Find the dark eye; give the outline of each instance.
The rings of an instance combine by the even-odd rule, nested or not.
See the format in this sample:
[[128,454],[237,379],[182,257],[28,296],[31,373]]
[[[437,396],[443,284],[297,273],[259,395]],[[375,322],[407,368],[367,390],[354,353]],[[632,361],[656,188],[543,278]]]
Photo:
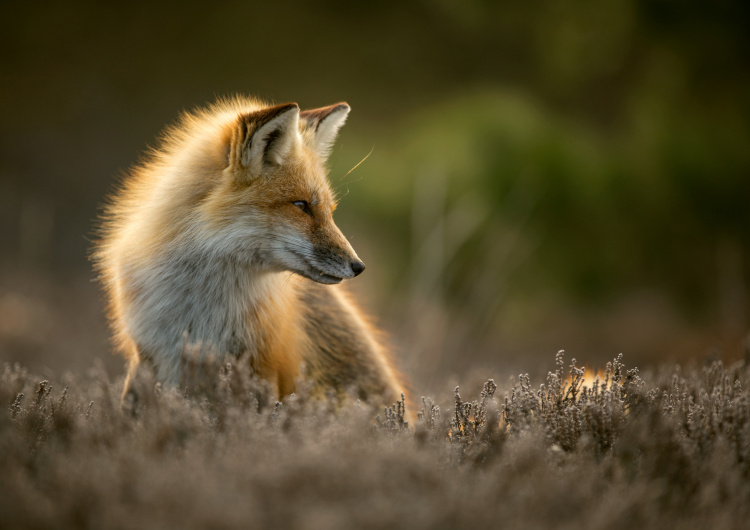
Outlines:
[[293,201],[292,204],[302,210],[303,212],[312,217],[313,213],[307,201]]

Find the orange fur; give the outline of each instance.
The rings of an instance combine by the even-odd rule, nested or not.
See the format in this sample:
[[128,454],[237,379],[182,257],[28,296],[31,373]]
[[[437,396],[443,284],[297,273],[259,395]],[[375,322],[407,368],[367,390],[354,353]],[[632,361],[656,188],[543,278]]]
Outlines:
[[125,392],[132,392],[132,377],[143,359],[154,365],[158,380],[174,385],[182,384],[180,357],[186,345],[198,344],[221,356],[246,354],[257,373],[277,385],[280,397],[294,391],[303,363],[317,393],[352,393],[377,405],[391,405],[405,390],[387,354],[352,300],[335,284],[357,275],[365,268],[331,217],[336,205],[324,168],[327,153],[350,109],[343,103],[300,113],[296,104],[272,106],[251,98],[235,97],[183,116],[178,124],[166,130],[160,144],[126,179],[107,207],[99,240],[93,257],[108,297],[108,314],[117,347],[130,362]]

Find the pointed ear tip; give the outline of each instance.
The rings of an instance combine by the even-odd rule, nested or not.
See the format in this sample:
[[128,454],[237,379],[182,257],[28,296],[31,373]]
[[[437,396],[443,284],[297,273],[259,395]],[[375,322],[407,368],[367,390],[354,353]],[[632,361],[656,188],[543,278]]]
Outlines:
[[276,114],[276,118],[280,118],[287,117],[283,119],[297,120],[299,116],[300,112],[300,106],[296,103],[283,104]]
[[262,123],[274,118],[278,118],[292,111],[298,115],[300,111],[300,106],[295,102],[289,102],[291,103],[286,103],[253,111],[246,112],[239,115],[239,120],[256,120],[259,114],[266,115],[261,119]]

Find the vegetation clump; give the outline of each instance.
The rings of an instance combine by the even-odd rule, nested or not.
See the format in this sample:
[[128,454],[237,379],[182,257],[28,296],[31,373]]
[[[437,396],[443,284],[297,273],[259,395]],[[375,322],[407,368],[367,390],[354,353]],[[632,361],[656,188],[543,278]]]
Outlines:
[[483,386],[476,401],[464,401],[457,387],[447,404],[423,397],[415,420],[409,422],[406,399],[381,412],[357,402],[313,399],[306,388],[278,403],[267,386],[239,364],[196,363],[195,369],[212,370],[211,383],[187,394],[157,387],[146,372],[137,384],[154,387],[147,400],[120,407],[121,382],[113,383],[100,368],[83,377],[41,382],[19,366],[5,365],[0,376],[0,470],[0,527],[197,528],[422,528],[504,526],[518,528],[633,528],[638,526],[677,528],[742,528],[750,518],[750,370],[744,362],[727,367],[718,361],[702,368],[674,366],[642,376],[617,357],[594,379],[572,361],[566,370],[562,351],[543,385],[534,386],[526,374],[502,388],[490,379]]

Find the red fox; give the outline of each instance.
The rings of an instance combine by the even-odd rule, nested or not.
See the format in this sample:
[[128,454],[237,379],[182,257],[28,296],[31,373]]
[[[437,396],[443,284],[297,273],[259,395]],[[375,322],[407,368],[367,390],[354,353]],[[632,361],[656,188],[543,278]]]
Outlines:
[[274,384],[280,397],[291,394],[304,364],[314,392],[344,395],[353,390],[358,398],[376,405],[390,405],[399,400],[404,387],[383,346],[346,292],[336,285],[361,273],[366,268],[331,217],[337,205],[324,166],[331,147],[351,108],[345,103],[301,112],[296,102],[272,106],[251,98],[233,97],[183,116],[178,125],[168,128],[160,144],[126,178],[107,206],[93,259],[108,297],[108,314],[117,347],[129,362],[123,397],[132,391],[132,381],[140,362],[150,362],[159,381],[174,386],[184,384],[180,359],[187,344],[198,344],[221,357],[246,355],[255,373]]

